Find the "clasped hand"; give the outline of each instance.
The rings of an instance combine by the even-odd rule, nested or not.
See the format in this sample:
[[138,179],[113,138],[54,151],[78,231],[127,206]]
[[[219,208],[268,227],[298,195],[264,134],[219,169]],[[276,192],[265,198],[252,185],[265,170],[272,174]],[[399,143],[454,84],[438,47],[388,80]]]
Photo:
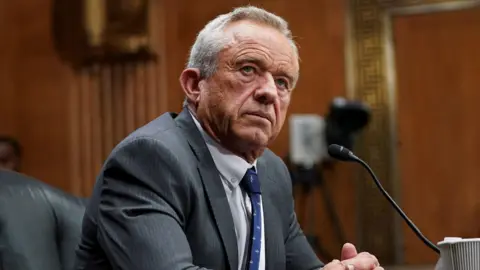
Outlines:
[[323,267],[322,270],[383,270],[375,256],[366,252],[358,253],[354,245],[348,243],[343,246],[341,254],[341,260],[334,260]]

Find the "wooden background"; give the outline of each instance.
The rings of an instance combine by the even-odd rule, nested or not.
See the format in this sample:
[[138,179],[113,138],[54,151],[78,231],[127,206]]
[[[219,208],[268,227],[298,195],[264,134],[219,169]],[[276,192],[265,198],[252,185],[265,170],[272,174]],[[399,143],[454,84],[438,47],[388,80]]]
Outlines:
[[[480,122],[478,118],[480,114],[480,107],[477,103],[480,99],[480,55],[476,53],[480,45],[480,7],[472,9],[410,16],[395,17],[393,24],[398,85],[397,89],[399,156],[401,191],[401,201],[404,209],[426,236],[437,242],[447,236],[466,237],[480,237],[480,199],[478,195],[480,188]],[[436,255],[422,244],[407,226],[403,226],[405,261],[412,264],[420,264],[435,261]]]

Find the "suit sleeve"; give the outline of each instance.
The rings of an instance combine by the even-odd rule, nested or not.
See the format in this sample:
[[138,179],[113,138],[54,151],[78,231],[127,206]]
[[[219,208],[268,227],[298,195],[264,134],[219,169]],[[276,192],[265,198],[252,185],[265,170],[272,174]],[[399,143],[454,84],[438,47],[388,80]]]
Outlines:
[[193,265],[190,247],[183,229],[189,209],[190,191],[180,167],[180,163],[168,149],[153,139],[139,138],[121,145],[114,151],[106,163],[101,177],[103,181],[100,198],[98,214],[98,238],[108,258],[113,269],[132,270],[146,270],[205,269]]
[[283,162],[282,162],[287,181],[288,189],[288,197],[285,201],[287,202],[289,215],[289,229],[287,238],[285,242],[286,256],[286,270],[312,270],[319,269],[325,265],[319,260],[305,236],[298,222],[296,215],[294,206],[293,193],[289,171]]

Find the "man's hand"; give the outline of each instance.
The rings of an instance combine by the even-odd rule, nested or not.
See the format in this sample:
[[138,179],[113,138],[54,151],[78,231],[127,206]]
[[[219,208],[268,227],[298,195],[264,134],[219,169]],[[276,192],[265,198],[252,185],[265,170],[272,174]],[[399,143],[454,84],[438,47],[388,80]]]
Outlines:
[[324,266],[323,270],[384,270],[380,266],[378,261],[376,257],[366,252],[358,253],[354,245],[348,243],[343,246],[341,253],[341,261],[335,260]]

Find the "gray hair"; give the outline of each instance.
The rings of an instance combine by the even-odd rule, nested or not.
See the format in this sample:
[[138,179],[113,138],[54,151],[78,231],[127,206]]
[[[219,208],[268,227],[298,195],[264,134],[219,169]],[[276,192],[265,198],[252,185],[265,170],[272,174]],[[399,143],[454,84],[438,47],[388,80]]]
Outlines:
[[[245,20],[261,23],[274,28],[281,32],[289,41],[296,56],[298,59],[298,49],[287,23],[284,19],[263,9],[252,6],[238,7],[226,14],[219,15],[208,23],[205,26],[197,35],[195,42],[191,48],[187,66],[187,68],[199,68],[201,78],[209,78],[216,72],[218,55],[229,41],[223,34],[222,30],[228,25],[234,22]],[[183,106],[188,106],[188,99],[184,98]]]
[[224,48],[228,41],[223,35],[222,30],[229,24],[237,21],[246,20],[261,23],[274,28],[281,32],[290,42],[295,54],[298,58],[298,49],[294,41],[287,22],[282,18],[263,9],[250,6],[236,8],[229,13],[220,15],[211,21],[199,32],[190,52],[187,68],[199,68],[201,78],[208,78],[213,75],[216,69],[218,53]]

